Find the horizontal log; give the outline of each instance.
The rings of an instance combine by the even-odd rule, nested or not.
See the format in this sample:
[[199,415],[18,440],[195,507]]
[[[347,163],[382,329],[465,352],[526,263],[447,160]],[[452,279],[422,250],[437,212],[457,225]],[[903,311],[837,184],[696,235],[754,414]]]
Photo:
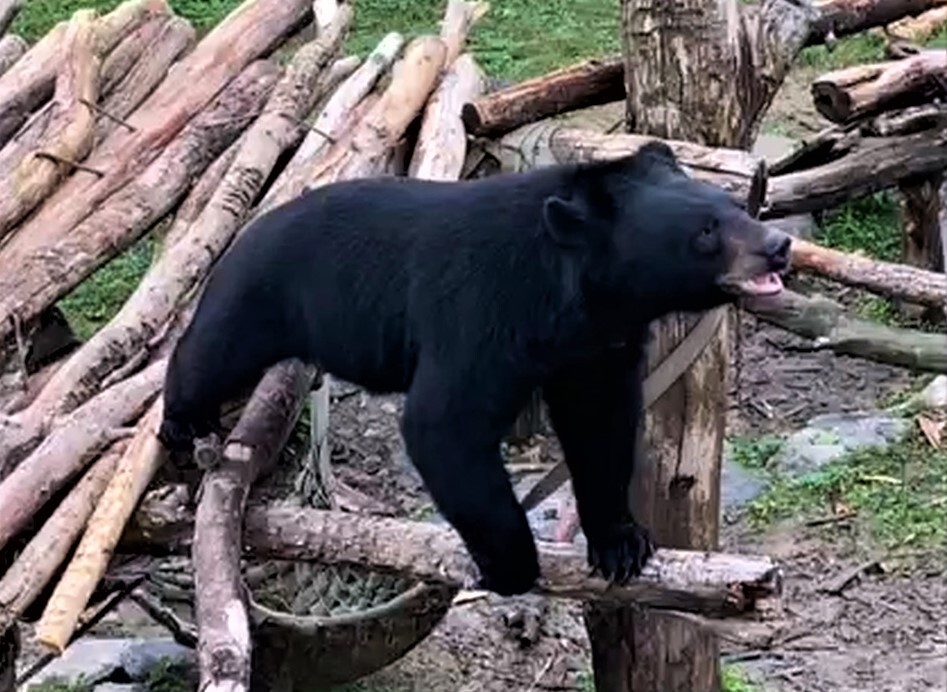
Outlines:
[[838,354],[862,358],[876,362],[905,367],[917,371],[947,373],[947,351],[944,334],[927,333],[917,330],[894,328],[850,317],[838,303],[824,298],[807,297],[789,290],[784,290],[777,295],[747,299],[742,303],[742,307],[766,322],[811,340],[810,350],[830,350]]
[[[574,128],[564,128],[552,121],[544,121],[519,128],[496,141],[485,144],[486,150],[497,159],[505,171],[521,171],[548,165],[612,159],[632,154],[654,138],[629,134],[606,134]],[[709,147],[684,141],[668,140],[666,142],[678,157],[680,164],[696,178],[718,185],[746,204],[753,214],[762,204],[766,183],[765,167],[762,160],[743,150]]]
[[461,114],[466,131],[472,135],[484,137],[497,137],[521,126],[567,112],[622,100],[625,96],[623,59],[618,56],[601,60],[592,60],[558,70],[496,91],[464,105]]
[[936,173],[947,168],[947,131],[934,129],[905,136],[880,138],[874,137],[858,137],[846,143],[847,154],[837,159],[813,168],[771,177],[768,184],[767,201],[760,214],[761,218],[777,218],[832,208],[846,201],[866,196],[895,186],[904,179]]
[[796,238],[792,245],[792,268],[826,277],[847,285],[864,289],[876,294],[938,308],[947,304],[947,275],[907,265],[880,261],[864,256],[839,251]]
[[811,89],[816,109],[826,118],[837,123],[846,123],[888,110],[922,104],[942,93],[947,83],[947,50],[934,49],[924,51],[902,60],[854,66],[824,74],[814,80]]
[[[477,571],[458,535],[450,528],[424,522],[309,509],[277,509],[251,503],[246,514],[244,537],[247,554],[266,559],[310,561],[331,564],[355,564],[412,575],[426,581],[449,583],[468,588],[477,583]],[[539,542],[541,577],[534,592],[550,596],[642,604],[654,608],[698,613],[717,618],[753,612],[760,600],[781,596],[782,575],[778,566],[768,557],[666,549],[658,549],[646,566],[641,577],[620,587],[590,576],[585,554],[569,546]],[[192,536],[193,510],[182,506],[172,513],[149,514],[152,504],[145,497],[126,535],[137,550],[182,552],[188,548]]]
[[815,5],[819,12],[819,17],[811,28],[807,45],[816,45],[829,42],[834,38],[860,33],[872,28],[885,26],[903,18],[917,16],[939,5],[943,4],[943,0],[823,0]]

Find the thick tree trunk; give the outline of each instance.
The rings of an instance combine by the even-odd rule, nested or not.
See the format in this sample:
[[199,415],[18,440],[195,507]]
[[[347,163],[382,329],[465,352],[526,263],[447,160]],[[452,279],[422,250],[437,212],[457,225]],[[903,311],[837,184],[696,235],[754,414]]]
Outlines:
[[6,72],[25,54],[28,48],[28,44],[23,39],[15,35],[12,34],[0,37],[0,77]]
[[[258,114],[277,78],[279,69],[271,62],[261,61],[253,64],[223,89],[212,104],[189,124],[139,176],[63,236],[32,233],[30,220],[0,252],[0,266],[17,266],[23,269],[14,276],[0,276],[0,339],[11,331],[12,315],[27,322],[68,292],[105,262],[127,247],[172,209],[185,193],[193,178],[201,174],[217,155],[226,149]],[[32,221],[38,219],[50,205],[48,201]]]
[[[809,33],[812,15],[807,6],[768,0],[758,7],[739,5],[736,0],[684,0],[674,3],[655,3],[648,0],[623,0],[623,29],[628,121],[637,133],[745,149],[753,142],[764,114]],[[658,545],[715,551],[718,542],[720,468],[727,407],[728,319],[720,319],[720,325],[686,373],[670,386],[645,415],[644,447],[650,464],[640,464],[629,493],[634,516],[651,530]],[[591,637],[596,688],[613,692],[682,692],[719,690],[719,648],[713,634],[696,626],[652,612],[619,611],[590,604],[586,610],[586,622]],[[648,369],[653,371],[700,322],[694,317],[675,314],[655,324]]]
[[947,132],[936,128],[909,135],[893,137],[855,137],[846,142],[844,156],[815,167],[770,178],[767,193],[767,204],[760,214],[764,218],[777,218],[832,208],[848,200],[855,199],[895,186],[902,180],[935,174],[947,168]]
[[268,371],[257,386],[236,425],[227,438],[219,465],[205,474],[196,515],[192,557],[195,573],[196,615],[199,631],[198,654],[202,690],[249,690],[251,647],[248,615],[240,563],[245,505],[252,485],[258,476],[274,463],[300,414],[316,373],[315,369],[293,360],[278,364]]
[[593,60],[559,70],[497,91],[465,104],[461,113],[467,133],[482,137],[497,137],[524,125],[567,112],[622,100],[625,96],[624,77],[624,61],[619,57],[603,60]]
[[941,49],[925,50],[902,60],[849,67],[822,75],[812,83],[812,93],[816,109],[829,120],[839,123],[851,122],[883,111],[923,104],[942,92],[947,79],[947,51]]
[[816,5],[819,11],[819,18],[811,27],[807,45],[815,45],[831,41],[831,36],[836,38],[862,32],[870,28],[884,26],[906,17],[919,15],[939,5],[943,4],[943,0],[824,0]]
[[[946,176],[942,173],[919,179],[908,179],[899,186],[902,198],[901,212],[902,218],[902,260],[905,264],[938,273],[942,283],[947,283],[947,279],[942,275],[945,269],[941,244],[939,216],[940,210],[940,191]],[[943,291],[935,302],[924,301],[938,308],[947,302],[947,291]]]

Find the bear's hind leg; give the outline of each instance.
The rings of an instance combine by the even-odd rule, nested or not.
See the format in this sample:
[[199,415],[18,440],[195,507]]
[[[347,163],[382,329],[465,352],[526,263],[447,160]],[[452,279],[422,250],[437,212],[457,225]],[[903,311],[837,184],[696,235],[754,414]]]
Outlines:
[[408,393],[401,427],[409,457],[419,472],[438,509],[460,535],[480,571],[482,588],[507,596],[525,593],[532,589],[539,574],[536,546],[524,511],[514,493],[500,454],[500,441],[506,429],[502,421],[512,424],[515,412],[510,417],[489,395],[460,385],[433,366],[420,364]]

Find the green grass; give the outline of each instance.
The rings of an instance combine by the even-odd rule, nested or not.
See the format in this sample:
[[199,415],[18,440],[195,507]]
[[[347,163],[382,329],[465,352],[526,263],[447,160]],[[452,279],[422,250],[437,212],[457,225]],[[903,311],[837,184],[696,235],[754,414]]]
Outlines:
[[897,203],[890,193],[882,192],[846,204],[826,214],[820,228],[819,239],[824,245],[848,252],[862,252],[876,259],[896,261],[900,253],[899,220]]
[[746,468],[764,469],[770,460],[783,446],[784,440],[776,435],[763,435],[761,436],[737,436],[728,440],[733,460]]
[[27,687],[32,692],[91,692],[92,688],[90,684],[86,683],[81,680],[71,681],[54,677],[47,680],[39,684]]
[[801,478],[792,480],[774,478],[772,487],[749,506],[748,516],[752,525],[759,529],[778,520],[818,517],[829,514],[833,502],[840,502],[858,512],[859,520],[880,543],[889,548],[908,546],[918,549],[945,550],[947,536],[947,450],[934,450],[916,433],[911,433],[906,439],[889,447],[858,451]]
[[803,49],[799,56],[797,65],[816,68],[822,70],[834,70],[861,63],[877,62],[885,60],[884,51],[884,39],[870,34],[860,34],[840,39],[832,49],[823,45],[813,46]]
[[737,667],[730,665],[723,665],[721,672],[721,692],[762,692],[760,687],[753,683],[745,673]]

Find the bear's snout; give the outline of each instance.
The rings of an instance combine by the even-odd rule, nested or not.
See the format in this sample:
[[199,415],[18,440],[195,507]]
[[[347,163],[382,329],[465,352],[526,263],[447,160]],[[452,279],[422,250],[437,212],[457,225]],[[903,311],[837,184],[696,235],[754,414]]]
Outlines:
[[788,268],[790,261],[792,240],[789,235],[778,231],[769,230],[764,241],[764,254],[768,262],[770,271],[777,272],[782,272]]

